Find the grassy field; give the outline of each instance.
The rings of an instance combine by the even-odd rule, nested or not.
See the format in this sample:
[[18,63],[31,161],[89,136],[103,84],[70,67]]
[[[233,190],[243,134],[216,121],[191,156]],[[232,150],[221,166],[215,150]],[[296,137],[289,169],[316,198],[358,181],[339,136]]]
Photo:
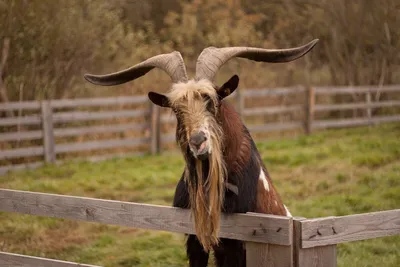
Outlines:
[[[400,124],[389,124],[368,128],[324,131],[309,137],[301,137],[283,140],[272,140],[258,144],[267,167],[277,188],[294,216],[314,217],[360,213],[400,208]],[[0,213],[0,251],[5,251],[107,266],[187,266],[183,235],[90,223],[6,213]],[[150,156],[113,160],[96,163],[83,162],[79,163],[73,162],[54,167],[50,166],[31,171],[14,172],[0,178],[0,187],[25,190],[167,205],[171,205],[175,186],[182,171],[183,161],[180,154],[172,155]],[[400,236],[338,245],[338,266],[380,266],[391,267],[400,266]]]

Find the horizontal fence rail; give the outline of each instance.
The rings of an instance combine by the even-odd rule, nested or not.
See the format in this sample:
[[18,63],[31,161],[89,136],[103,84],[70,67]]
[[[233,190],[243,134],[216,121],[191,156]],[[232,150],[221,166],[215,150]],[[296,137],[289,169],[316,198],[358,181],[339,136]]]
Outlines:
[[293,94],[300,94],[305,92],[306,88],[302,86],[298,86],[294,87],[284,88],[262,89],[245,89],[243,93],[243,96],[248,98],[266,96],[275,96]]
[[100,120],[112,119],[125,118],[136,118],[146,116],[150,113],[146,110],[125,110],[124,111],[120,111],[98,112],[68,112],[58,113],[53,116],[53,122],[56,123],[75,122],[79,121]]
[[320,105],[315,106],[315,111],[322,111],[341,110],[351,110],[360,108],[361,109],[372,108],[389,107],[393,107],[400,106],[400,101],[384,101],[380,102],[362,103],[340,104]]
[[[189,210],[162,206],[82,197],[70,196],[4,189],[0,189],[0,211],[14,212],[33,215],[102,223],[139,228],[149,229],[191,234],[195,234]],[[220,236],[225,238],[281,245],[290,245],[292,241],[292,219],[288,217],[259,214],[223,214],[221,222]]]
[[[60,157],[87,151],[130,149],[133,153],[126,154],[145,154],[144,150],[152,154],[158,154],[164,145],[175,145],[175,133],[173,129],[177,121],[173,113],[152,104],[146,95],[139,96],[69,99],[45,101],[30,101],[0,104],[0,112],[13,111],[30,111],[19,116],[0,118],[0,145],[5,145],[0,152],[0,161],[4,161],[0,167],[0,175],[12,169],[21,169],[25,166],[40,166],[39,162],[23,164],[25,158],[29,157],[49,163],[60,162]],[[232,100],[250,132],[255,135],[255,139],[262,138],[263,134],[286,131],[301,132],[312,134],[315,130],[376,125],[381,123],[400,122],[400,95],[392,99],[373,100],[373,93],[400,93],[400,85],[390,85],[386,86],[331,86],[309,87],[301,86],[267,89],[245,89],[237,90],[229,97],[228,101]],[[319,97],[343,95],[357,95],[358,102],[339,103],[330,101],[320,102]],[[273,106],[263,105],[263,101],[271,96],[295,101],[291,104],[282,100],[282,104]],[[91,107],[113,107],[121,110],[82,111],[76,109]],[[330,114],[349,112],[359,111],[357,116],[338,118]],[[109,158],[115,156],[124,156],[122,152],[117,153],[109,151],[109,156],[98,156],[94,158]],[[390,108],[392,113],[375,114],[375,109]],[[96,137],[106,135],[106,137],[94,141],[89,139],[92,135]],[[88,122],[95,125],[80,126],[76,124]],[[108,122],[122,119],[123,123]],[[134,109],[130,105],[142,105]],[[105,125],[97,125],[102,121]],[[82,141],[75,140],[82,137]],[[134,134],[124,135],[128,132]]]
[[44,155],[43,147],[42,146],[38,146],[36,147],[32,147],[13,149],[0,151],[0,159],[7,159],[23,157],[34,156]]
[[[394,210],[342,216],[337,216],[309,219],[297,217],[286,217],[255,213],[237,214],[223,214],[221,221],[220,237],[246,241],[246,258],[248,267],[272,266],[283,267],[336,267],[336,245],[342,243],[396,235],[400,235],[400,209]],[[171,207],[91,198],[22,191],[6,189],[0,189],[0,211],[59,218],[124,226],[189,234],[194,234],[193,222],[189,210]],[[94,266],[1,252],[0,253],[0,266],[55,266],[59,267],[86,266]]]
[[349,127],[362,126],[381,123],[394,122],[398,122],[400,121],[400,117],[399,115],[396,115],[392,116],[382,116],[370,118],[358,118],[352,119],[330,120],[319,120],[312,123],[312,127],[316,129],[325,128],[338,128]]
[[399,92],[400,85],[387,85],[383,86],[320,86],[315,88],[315,92],[318,94],[348,94],[361,93],[382,92]]
[[359,214],[337,217],[318,218],[314,219],[308,219],[301,221],[302,228],[301,231],[302,248],[308,248],[335,244],[353,241],[357,241],[380,237],[396,235],[400,235],[400,209],[398,210],[383,211],[364,214]]
[[81,151],[88,150],[103,149],[119,147],[138,146],[138,145],[147,144],[149,140],[148,138],[132,138],[132,139],[110,140],[103,140],[86,142],[71,144],[66,144],[58,145],[55,150],[56,153],[61,153]]
[[99,266],[83,264],[65,261],[56,260],[45,258],[29,256],[21,255],[12,253],[0,252],[0,267],[57,267],[101,267]]

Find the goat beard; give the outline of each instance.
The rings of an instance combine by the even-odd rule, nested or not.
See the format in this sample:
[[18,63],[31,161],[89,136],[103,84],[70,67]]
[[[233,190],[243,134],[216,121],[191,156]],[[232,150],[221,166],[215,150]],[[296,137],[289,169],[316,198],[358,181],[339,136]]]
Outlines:
[[195,230],[197,238],[202,245],[204,250],[208,252],[213,246],[218,245],[219,241],[220,216],[224,200],[224,179],[226,172],[225,166],[222,155],[220,144],[217,140],[213,140],[213,144],[212,152],[209,156],[209,168],[206,181],[204,180],[203,169],[203,164],[201,160],[197,160],[195,165],[196,169],[197,183],[193,182],[190,178],[188,179],[191,211],[194,217]]

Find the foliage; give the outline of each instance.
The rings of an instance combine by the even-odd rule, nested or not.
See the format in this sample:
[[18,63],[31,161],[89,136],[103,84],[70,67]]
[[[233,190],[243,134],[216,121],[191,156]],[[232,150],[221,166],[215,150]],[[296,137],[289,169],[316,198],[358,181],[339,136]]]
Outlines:
[[[285,64],[272,64],[252,63],[246,60],[234,61],[222,70],[222,76],[231,75],[234,70],[243,77],[241,85],[249,87],[287,85],[298,83],[359,85],[364,84],[392,84],[400,81],[400,54],[399,5],[397,0],[367,1],[325,0],[293,0],[271,1],[245,0],[161,0],[135,1],[73,0],[60,2],[48,0],[0,0],[0,47],[6,38],[10,38],[10,51],[5,71],[1,74],[6,86],[1,88],[1,101],[29,100],[47,98],[68,98],[108,94],[137,94],[146,91],[155,84],[166,84],[169,80],[161,72],[155,71],[135,82],[133,88],[127,84],[114,89],[94,87],[86,82],[82,76],[84,72],[100,73],[111,72],[124,68],[156,54],[176,50],[181,51],[189,67],[189,72],[193,75],[195,60],[202,49],[208,46],[254,46],[270,48],[283,48],[297,46],[316,38],[321,40],[315,49],[302,60]],[[296,63],[306,66],[294,71]]]
[[181,12],[169,12],[165,19],[165,25],[167,26],[162,29],[162,33],[172,41],[176,49],[188,55],[191,59],[195,59],[206,46],[214,46],[218,47],[225,46],[232,46],[240,44],[243,46],[261,46],[263,41],[262,35],[252,26],[257,22],[257,17],[246,14],[241,7],[240,1],[234,0],[227,1],[225,0],[194,0],[194,1],[183,3]]
[[[360,213],[399,208],[400,184],[400,124],[388,124],[369,128],[365,127],[345,130],[333,130],[293,139],[258,142],[258,147],[276,187],[294,216],[314,217]],[[108,266],[187,266],[183,235],[158,231],[152,231],[50,218],[4,213],[0,213],[0,238],[1,250]],[[32,171],[14,172],[0,178],[0,187],[5,188],[91,197],[165,205],[171,205],[176,183],[182,172],[183,162],[181,155],[166,154],[158,156],[149,156],[118,159],[95,163],[85,162],[72,162],[55,167],[49,166]],[[398,266],[400,259],[398,251],[399,236],[395,236],[339,245],[338,252],[338,266]]]
[[[101,72],[104,68],[109,70],[129,58],[144,59],[143,55],[162,52],[162,47],[157,46],[158,40],[152,36],[152,25],[144,25],[142,29],[133,30],[131,26],[122,20],[122,9],[109,2],[92,0],[82,1],[75,0],[58,2],[48,0],[32,1],[0,1],[0,24],[4,25],[0,34],[0,41],[7,37],[11,39],[9,59],[5,76],[5,80],[11,99],[17,100],[22,92],[24,99],[60,98],[72,97],[80,93],[75,90],[82,90],[85,84],[81,72],[89,67],[91,72]],[[142,46],[140,51],[136,51],[131,48],[137,47],[145,43],[149,46]],[[79,83],[80,87],[73,87]],[[23,92],[18,91],[23,87]]]
[[399,23],[398,13],[400,9],[397,0],[371,1],[363,1],[359,2],[342,0],[326,1],[306,1],[294,0],[292,1],[285,1],[281,4],[268,3],[261,5],[261,12],[265,14],[274,14],[275,18],[268,29],[271,40],[281,45],[296,45],[312,38],[319,38],[321,41],[318,48],[309,56],[315,68],[324,64],[328,65],[332,84],[352,85],[394,83],[393,73],[399,70],[400,32],[395,25]]

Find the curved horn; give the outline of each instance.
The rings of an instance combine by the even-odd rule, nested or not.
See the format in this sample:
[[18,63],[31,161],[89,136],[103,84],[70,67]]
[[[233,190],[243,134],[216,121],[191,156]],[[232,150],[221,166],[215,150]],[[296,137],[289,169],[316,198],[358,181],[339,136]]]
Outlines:
[[180,53],[176,51],[166,54],[161,54],[150,58],[144,61],[125,70],[105,75],[99,75],[85,74],[84,76],[86,80],[96,85],[109,86],[122,84],[131,81],[140,77],[144,75],[155,67],[159,68],[165,71],[171,78],[173,83],[181,82],[187,82],[188,79],[185,65],[182,57]]
[[198,59],[196,65],[196,80],[207,79],[213,81],[217,71],[223,65],[232,58],[237,57],[245,58],[256,61],[276,63],[281,62],[288,62],[300,58],[311,50],[319,40],[315,39],[307,44],[299,47],[287,49],[268,49],[249,47],[231,47],[221,48],[209,47],[203,50]]

